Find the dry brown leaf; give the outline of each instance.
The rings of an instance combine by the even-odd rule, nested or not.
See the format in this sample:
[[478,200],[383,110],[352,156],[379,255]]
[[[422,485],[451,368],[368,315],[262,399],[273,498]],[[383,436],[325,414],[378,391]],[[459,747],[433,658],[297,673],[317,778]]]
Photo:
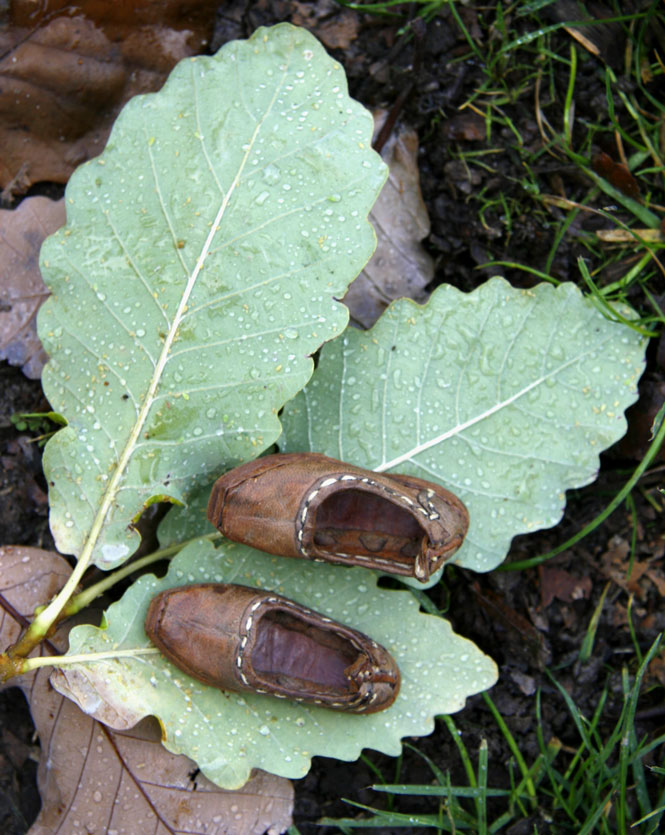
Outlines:
[[635,200],[640,200],[640,188],[637,181],[624,162],[617,162],[610,157],[606,152],[602,151],[592,157],[592,166],[595,172],[601,176],[610,183],[613,187]]
[[15,211],[0,210],[0,359],[7,359],[11,364],[21,366],[25,374],[32,379],[39,378],[47,358],[36,332],[36,313],[49,292],[42,281],[38,263],[40,247],[44,239],[65,223],[65,213],[64,200],[52,201],[43,197],[32,197],[25,199]]
[[[62,587],[71,573],[71,568],[66,560],[57,554],[40,549],[21,546],[0,546],[0,595],[18,614],[27,620],[31,619],[37,606],[49,601]],[[4,651],[5,648],[16,641],[21,631],[21,626],[17,619],[11,615],[5,607],[0,607],[0,650]]]
[[[392,134],[382,150],[382,157],[389,167],[389,176],[369,216],[377,235],[377,249],[364,270],[351,285],[343,300],[350,310],[352,320],[366,328],[371,327],[392,300],[406,296],[423,303],[426,299],[425,287],[432,279],[434,272],[433,260],[419,243],[430,233],[430,222],[420,189],[418,163],[418,140],[416,131],[406,127]],[[375,116],[375,133],[379,130],[386,116],[385,112],[378,112]]]
[[638,600],[645,600],[649,591],[649,585],[646,580],[653,584],[661,596],[665,596],[665,574],[661,566],[662,560],[661,556],[655,554],[646,560],[630,559],[630,544],[618,534],[610,539],[606,552],[602,554],[600,563],[601,571],[605,576]]
[[359,29],[359,17],[348,10],[343,10],[334,19],[326,21],[315,27],[314,33],[324,44],[328,49],[348,49],[357,36]]
[[665,573],[660,568],[656,567],[657,568],[650,569],[645,572],[646,576],[649,578],[656,588],[661,597],[665,598]]
[[357,14],[347,9],[343,9],[333,0],[319,0],[315,3],[307,2],[300,2],[296,0],[291,3],[292,11],[291,21],[294,25],[307,27],[328,49],[348,49],[357,36],[360,25],[360,20]]
[[665,686],[665,653],[662,652],[653,658],[648,667],[648,673],[651,678],[656,680],[663,686]]
[[485,119],[482,115],[470,110],[465,110],[456,114],[442,124],[441,129],[442,134],[447,140],[462,141],[484,141],[487,137],[487,129]]
[[111,127],[122,105],[133,95],[159,90],[171,68],[181,59],[201,51],[209,37],[217,3],[212,0],[139,0],[133,3],[118,3],[111,0],[83,0],[75,5],[76,16],[72,16],[72,5],[61,0],[50,0],[37,4],[29,0],[15,0],[9,8],[9,26],[0,29],[0,144],[3,150],[0,160],[0,185],[12,194],[22,193],[30,184],[41,181],[65,182],[78,164],[102,151]]
[[640,241],[657,243],[663,241],[663,234],[660,228],[642,228],[638,229],[614,229],[596,230],[596,235],[599,240],[609,243],[636,243]]
[[[240,835],[283,832],[290,826],[294,792],[289,780],[257,771],[240,791],[224,791],[197,773],[196,765],[189,758],[172,754],[161,746],[159,726],[155,720],[145,720],[128,732],[118,733],[95,721],[49,686],[49,667],[11,681],[23,689],[29,701],[42,748],[38,777],[43,809],[27,835],[52,835],[56,832],[78,835],[149,832],[162,835],[175,832]],[[71,571],[67,561],[56,554],[31,548],[0,547],[0,594],[13,610],[26,617],[61,588]],[[0,642],[3,647],[17,639],[20,629],[15,619],[4,608],[0,610]]]
[[559,567],[546,565],[541,568],[540,574],[541,596],[541,604],[543,608],[547,608],[555,597],[561,601],[569,603],[575,600],[589,598],[592,588],[592,581],[589,576],[579,577],[574,575]]
[[51,835],[56,831],[71,833],[171,833],[175,831],[193,833],[232,833],[236,835],[259,834],[269,830],[276,833],[285,831],[291,823],[293,789],[288,780],[257,771],[241,790],[231,791],[220,789],[197,772],[196,766],[188,757],[171,754],[162,746],[159,726],[156,720],[147,719],[128,732],[115,732],[95,721],[50,687],[47,673],[39,671],[29,692],[33,716],[46,757],[41,758],[38,777],[44,807],[28,835]]

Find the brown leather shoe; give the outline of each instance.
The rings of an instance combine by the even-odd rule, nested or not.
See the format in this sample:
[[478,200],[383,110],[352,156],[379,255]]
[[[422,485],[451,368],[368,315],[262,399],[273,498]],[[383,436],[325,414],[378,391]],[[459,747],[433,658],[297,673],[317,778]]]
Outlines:
[[381,646],[367,636],[277,594],[239,585],[207,583],[168,589],[151,600],[144,628],[152,641],[171,662],[189,675],[207,684],[226,690],[256,692],[347,712],[372,713],[388,708],[396,699],[400,686],[400,672],[392,656]]
[[414,477],[400,474],[379,474],[315,453],[274,454],[257,459],[228,472],[215,482],[208,506],[208,519],[228,538],[273,554],[350,565],[357,565],[399,575],[412,576],[423,582],[458,550],[468,529],[468,513],[462,502],[443,487]]

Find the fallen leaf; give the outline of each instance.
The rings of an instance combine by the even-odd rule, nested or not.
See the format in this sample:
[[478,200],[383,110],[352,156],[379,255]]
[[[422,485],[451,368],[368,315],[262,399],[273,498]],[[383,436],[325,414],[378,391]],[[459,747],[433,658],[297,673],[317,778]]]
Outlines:
[[29,835],[50,835],[56,830],[69,833],[116,832],[143,833],[223,833],[237,835],[283,832],[290,826],[293,789],[288,780],[257,771],[241,789],[234,791],[220,789],[197,772],[195,765],[188,757],[170,754],[161,744],[161,734],[157,720],[146,719],[129,732],[114,732],[84,714],[72,703],[50,688],[47,673],[39,671],[30,690],[32,711],[43,749],[50,755],[41,759],[38,776],[43,808]]
[[22,628],[19,618],[24,618],[26,622],[32,618],[35,607],[51,599],[62,587],[71,573],[71,568],[66,560],[55,553],[36,548],[20,546],[0,546],[0,597],[8,606],[0,605],[0,648],[3,649],[16,641]]
[[82,0],[74,7],[60,0],[35,3],[30,0],[16,0],[3,15],[10,25],[0,28],[0,126],[0,145],[4,151],[0,160],[0,186],[15,194],[22,193],[30,184],[44,180],[65,183],[76,166],[102,151],[111,127],[122,105],[133,95],[158,90],[172,67],[181,59],[200,51],[208,40],[217,3],[212,0],[141,0],[131,4],[97,0]]
[[359,28],[359,20],[358,16],[347,10],[343,10],[335,19],[326,21],[315,28],[315,33],[329,49],[348,49],[357,36]]
[[517,670],[511,670],[510,675],[514,682],[517,684],[521,691],[526,696],[533,696],[537,690],[537,686],[534,678]]
[[665,686],[665,653],[661,652],[653,658],[648,667],[648,673],[650,677],[655,679],[663,686]]
[[663,232],[661,228],[635,228],[633,229],[612,229],[596,230],[596,235],[599,240],[608,243],[637,243],[641,241],[646,242],[662,242],[663,238]]
[[640,191],[638,183],[626,165],[615,162],[606,152],[601,152],[592,157],[592,166],[595,172],[604,178],[616,189],[636,200],[640,200]]
[[[420,243],[429,233],[430,222],[420,189],[418,163],[418,136],[413,129],[406,127],[391,135],[382,150],[382,157],[389,167],[389,176],[369,216],[377,235],[377,249],[364,269],[351,285],[343,300],[350,310],[351,318],[365,328],[371,327],[392,300],[406,296],[423,303],[427,296],[424,289],[434,275],[434,263]],[[387,113],[380,111],[375,114],[375,136],[383,123]]]
[[38,380],[47,358],[36,332],[36,314],[42,302],[49,294],[42,280],[38,263],[40,247],[45,238],[65,223],[64,199],[56,202],[43,197],[31,197],[23,201],[15,211],[0,210],[0,313],[0,359],[6,359],[13,365],[21,366],[27,377]]
[[665,575],[661,569],[656,568],[645,571],[646,575],[656,587],[659,595],[665,599]]
[[588,576],[578,577],[558,567],[545,565],[541,567],[540,574],[541,595],[542,607],[547,608],[554,598],[569,603],[575,600],[588,598],[592,589],[592,579]]
[[449,140],[468,141],[481,141],[485,139],[487,134],[485,119],[477,113],[468,110],[459,113],[444,122],[441,127],[442,133],[445,138]]
[[335,0],[320,0],[316,3],[305,3],[297,1],[292,4],[292,11],[291,22],[295,25],[307,27],[328,49],[348,49],[357,36],[360,24],[359,16],[348,9],[341,9]]
[[609,541],[607,550],[601,557],[601,573],[629,594],[634,595],[637,600],[644,600],[648,593],[648,581],[654,585],[661,596],[665,596],[665,575],[661,567],[661,555],[655,555],[646,560],[630,559],[630,544],[619,535],[615,535]]
[[[291,823],[293,791],[290,781],[257,770],[241,790],[231,791],[220,789],[197,772],[196,766],[188,757],[172,755],[162,747],[159,726],[155,720],[147,719],[128,732],[116,732],[93,720],[49,685],[50,668],[45,668],[10,681],[22,688],[29,702],[43,753],[39,763],[38,780],[43,809],[27,835],[51,835],[56,831],[75,835],[98,832],[205,833],[209,835],[242,835],[284,832]],[[0,608],[0,642],[3,647],[17,639],[21,627],[13,613],[29,618],[37,605],[47,600],[61,588],[71,571],[68,562],[57,554],[33,548],[0,547],[0,594],[7,605]],[[64,626],[55,640],[60,645],[66,643]]]

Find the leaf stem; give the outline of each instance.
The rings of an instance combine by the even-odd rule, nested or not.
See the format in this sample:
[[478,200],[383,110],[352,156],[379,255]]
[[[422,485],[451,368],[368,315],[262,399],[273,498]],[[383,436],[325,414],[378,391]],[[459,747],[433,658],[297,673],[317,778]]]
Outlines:
[[137,571],[163,559],[168,559],[174,556],[185,547],[198,540],[204,540],[213,541],[222,537],[217,531],[208,534],[177,543],[153,552],[140,559],[127,564],[120,569],[108,575],[98,582],[88,587],[80,593],[72,597],[62,611],[61,618],[69,617],[77,613],[88,605],[99,596],[119,582]]
[[[230,200],[239,182],[263,122],[258,121],[234,178],[223,198],[192,271],[188,276],[182,295],[158,358],[140,410],[116,465],[115,470],[103,495],[76,566],[67,583],[45,609],[40,612],[18,642],[7,651],[11,659],[27,656],[47,634],[67,604],[82,576],[90,564],[111,508],[116,498],[123,477],[153,404],[174,341],[199,275],[210,252],[213,240],[218,230]],[[155,182],[159,200],[164,203],[155,171]],[[109,212],[105,211],[108,221],[115,233]],[[150,162],[154,169],[153,153],[149,150]],[[273,95],[270,108],[274,105],[278,92]]]
[[627,497],[635,487],[649,465],[658,453],[665,438],[665,421],[659,428],[644,457],[622,489],[615,496],[608,506],[579,532],[560,545],[550,551],[535,557],[502,565],[497,568],[498,571],[517,571],[537,566],[571,547],[590,533],[609,517],[614,511]]
[[159,655],[159,650],[155,647],[145,647],[123,650],[112,650],[103,652],[61,656],[42,656],[25,659],[22,664],[22,674],[42,667],[53,666],[59,667],[77,664],[85,664],[92,661],[97,661],[127,657],[133,657],[147,655]]
[[[60,591],[46,607],[40,611],[21,638],[6,652],[9,659],[16,660],[26,657],[44,638],[55,623],[75,614],[116,583],[138,570],[162,559],[172,557],[187,545],[199,539],[213,540],[221,536],[216,532],[215,532],[161,549],[119,569],[77,595],[74,592],[90,561],[79,560],[67,581]],[[3,674],[9,677],[26,672],[26,668],[22,665],[14,671],[7,669]]]
[[[89,558],[86,560],[82,559],[78,561],[67,581],[60,591],[46,607],[39,613],[19,640],[6,651],[9,658],[17,660],[26,656],[46,637],[68,599],[72,596],[89,563]],[[25,673],[25,668],[20,671]]]
[[406,461],[410,461],[423,452],[462,432],[515,402],[569,366],[579,361],[580,357],[575,356],[532,381],[509,397],[497,403],[483,412],[427,441],[417,445],[407,452],[387,462],[385,460],[378,466],[374,468],[374,472],[382,473],[390,470]]

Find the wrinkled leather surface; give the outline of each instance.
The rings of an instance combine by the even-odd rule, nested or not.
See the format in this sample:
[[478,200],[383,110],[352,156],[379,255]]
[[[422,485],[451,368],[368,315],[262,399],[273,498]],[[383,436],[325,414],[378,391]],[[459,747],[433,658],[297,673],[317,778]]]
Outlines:
[[423,582],[458,550],[468,529],[468,513],[459,499],[439,485],[403,474],[379,474],[315,453],[293,453],[272,455],[257,459],[228,472],[215,482],[208,507],[208,519],[228,538],[276,555],[305,558],[349,565],[358,565],[400,575],[414,576]]
[[152,599],[144,626],[150,639],[175,666],[202,682],[225,690],[251,691],[349,712],[372,713],[389,707],[398,695],[400,684],[399,669],[389,652],[364,634],[323,616],[277,594],[240,585],[208,583],[170,588]]

